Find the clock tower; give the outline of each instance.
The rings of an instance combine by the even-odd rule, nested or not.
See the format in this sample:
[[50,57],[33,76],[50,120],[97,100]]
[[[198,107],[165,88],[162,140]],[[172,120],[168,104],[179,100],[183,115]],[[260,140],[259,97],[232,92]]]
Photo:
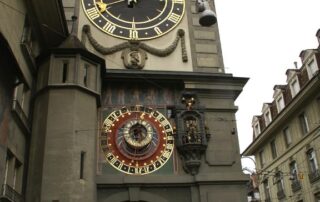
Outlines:
[[[246,185],[248,178],[242,173],[235,115],[237,108],[234,103],[248,79],[241,78],[225,73],[214,4],[213,0],[63,0],[66,17],[77,16],[77,21],[68,21],[72,33],[65,42],[48,54],[41,57],[37,91],[39,95],[36,99],[35,117],[47,117],[34,123],[35,138],[31,143],[30,162],[43,165],[40,169],[30,167],[27,192],[29,201],[87,201],[110,202],[204,202],[218,201],[227,202],[246,202]],[[41,106],[46,106],[46,112],[41,111]],[[60,169],[55,169],[57,162]]]

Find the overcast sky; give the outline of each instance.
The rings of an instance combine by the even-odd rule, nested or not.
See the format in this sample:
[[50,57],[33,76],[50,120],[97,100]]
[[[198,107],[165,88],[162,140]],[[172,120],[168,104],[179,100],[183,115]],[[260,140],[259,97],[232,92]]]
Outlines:
[[[239,139],[240,143],[240,152],[243,152],[248,145],[252,142],[252,132],[251,123],[253,115],[261,115],[262,106],[264,102],[272,102],[273,90],[274,85],[279,84],[286,84],[286,77],[285,73],[287,68],[294,68],[294,61],[298,61],[298,67],[302,66],[299,56],[300,52],[305,49],[313,49],[318,47],[318,42],[315,35],[320,26],[320,0],[215,0],[216,11],[217,15],[225,67],[227,72],[239,77],[249,77],[250,79],[236,102],[239,109],[236,115]],[[242,163],[247,167],[254,167],[249,159]]]

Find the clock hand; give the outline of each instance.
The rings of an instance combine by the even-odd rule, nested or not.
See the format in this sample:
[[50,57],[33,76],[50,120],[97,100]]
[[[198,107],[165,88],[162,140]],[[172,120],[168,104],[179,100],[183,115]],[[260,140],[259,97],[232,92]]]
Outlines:
[[105,5],[108,6],[118,3],[126,1],[124,0],[119,0],[114,2],[108,3]]
[[100,12],[102,13],[106,11],[107,7],[114,4],[126,1],[124,0],[120,0],[113,2],[109,3],[105,3],[101,0],[99,0],[101,1],[96,3],[98,7]]
[[137,0],[127,0],[128,6],[129,8],[133,8],[134,4],[138,3],[137,2]]

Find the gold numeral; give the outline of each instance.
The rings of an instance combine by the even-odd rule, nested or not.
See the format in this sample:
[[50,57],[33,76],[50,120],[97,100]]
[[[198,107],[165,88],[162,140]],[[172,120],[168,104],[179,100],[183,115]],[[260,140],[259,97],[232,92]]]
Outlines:
[[113,33],[116,28],[117,27],[109,22],[107,22],[103,27],[103,29],[109,33]]
[[159,35],[159,34],[163,33],[162,32],[159,27],[154,27],[155,32]]
[[171,13],[171,14],[168,19],[169,20],[173,22],[173,23],[177,23],[179,20],[181,16],[175,13]]
[[128,36],[132,39],[138,39],[138,31],[134,30],[130,30],[130,36]]
[[184,0],[173,0],[173,2],[179,4],[183,4],[184,2]]
[[167,152],[167,151],[163,153],[163,156],[167,158],[167,159],[170,158],[170,152]]
[[87,14],[89,17],[90,18],[93,20],[99,17],[100,15],[98,11],[95,7],[91,8],[86,10]]
[[107,155],[107,157],[111,157],[111,156],[113,157],[108,159],[111,164],[114,164],[117,160],[117,158],[111,154],[112,155]]
[[166,149],[170,149],[168,150],[173,149],[173,144],[167,144],[166,147]]

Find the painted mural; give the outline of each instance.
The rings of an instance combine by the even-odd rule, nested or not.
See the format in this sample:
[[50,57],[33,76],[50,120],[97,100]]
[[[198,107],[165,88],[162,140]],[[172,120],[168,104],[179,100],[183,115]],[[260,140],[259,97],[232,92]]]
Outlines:
[[174,89],[167,87],[158,87],[158,88],[151,86],[145,86],[133,85],[127,84],[129,85],[111,86],[107,86],[103,93],[102,105],[106,107],[115,106],[134,105],[157,106],[166,106],[174,104]]

